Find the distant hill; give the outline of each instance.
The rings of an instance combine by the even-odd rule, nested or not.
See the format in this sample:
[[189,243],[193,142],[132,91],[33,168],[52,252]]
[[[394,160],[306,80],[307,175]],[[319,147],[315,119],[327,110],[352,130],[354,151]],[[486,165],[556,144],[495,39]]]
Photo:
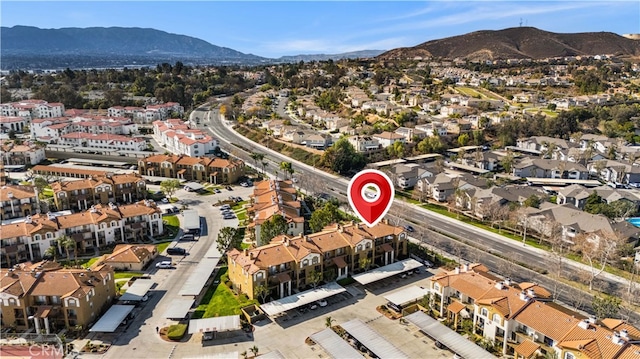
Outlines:
[[368,58],[373,58],[385,52],[387,50],[363,50],[361,51],[356,51],[344,53],[336,54],[305,54],[289,56],[283,56],[274,60],[281,62],[296,62],[303,61],[307,62],[312,61],[325,61],[330,59],[333,60],[347,59]]
[[[213,45],[203,40],[183,35],[173,34],[158,30],[146,28],[133,28],[111,27],[44,29],[27,26],[15,26],[0,28],[0,49],[4,69],[7,61],[14,59],[35,59],[36,64],[46,56],[56,67],[55,61],[74,61],[73,56],[80,56],[86,60],[93,59],[86,66],[112,65],[114,61],[135,62],[139,61],[153,63],[181,60],[187,62],[201,62],[205,59],[212,63],[232,62],[253,63],[263,62],[264,58],[250,54],[246,54],[229,48]],[[57,58],[50,58],[53,54]]]
[[542,59],[553,57],[587,55],[612,54],[623,57],[631,57],[640,56],[640,41],[626,38],[609,32],[571,33],[556,33],[544,31],[533,27],[519,27],[493,31],[478,31],[462,35],[426,42],[414,47],[393,49],[380,55],[377,59],[390,59],[424,57],[433,57],[453,59],[486,60],[520,58]]

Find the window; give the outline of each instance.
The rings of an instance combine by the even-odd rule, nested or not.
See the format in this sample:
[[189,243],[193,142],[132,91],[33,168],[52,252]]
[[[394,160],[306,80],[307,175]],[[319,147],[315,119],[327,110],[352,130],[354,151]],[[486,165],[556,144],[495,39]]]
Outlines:
[[312,260],[312,264],[318,264],[318,257],[313,257]]
[[41,240],[41,236],[40,234],[36,234],[35,236],[34,234],[34,241],[39,241]]
[[263,272],[258,272],[256,275],[256,280],[260,280],[263,279]]
[[564,356],[564,359],[575,359],[575,355],[573,353],[567,352],[566,352]]
[[493,314],[492,319],[493,322],[496,323],[500,323],[500,321],[501,319],[499,314]]
[[356,251],[361,251],[362,249],[362,245],[360,244],[358,244],[356,248]]
[[53,238],[53,234],[51,232],[47,232],[49,233],[46,233],[46,238],[49,239]]
[[486,317],[488,314],[488,310],[486,308],[482,308],[481,311],[481,316],[482,316]]
[[367,242],[365,247],[366,249],[370,249],[371,247],[371,242]]
[[304,261],[303,259],[302,266],[305,267],[309,265],[309,263],[308,259],[305,259]]

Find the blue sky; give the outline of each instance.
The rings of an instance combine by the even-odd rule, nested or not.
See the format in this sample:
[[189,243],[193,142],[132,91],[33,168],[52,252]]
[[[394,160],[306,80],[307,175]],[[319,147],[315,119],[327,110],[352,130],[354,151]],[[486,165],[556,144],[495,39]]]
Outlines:
[[61,2],[11,1],[1,0],[0,6],[2,26],[27,25],[44,28],[112,26],[153,28],[169,32],[196,37],[216,45],[267,57],[287,55],[319,53],[337,53],[367,49],[389,49],[406,46],[414,46],[426,41],[481,30],[495,30],[518,26],[522,18],[523,24],[554,32],[610,31],[616,33],[640,33],[640,0],[588,1],[457,1],[310,1],[177,1],[73,1]]

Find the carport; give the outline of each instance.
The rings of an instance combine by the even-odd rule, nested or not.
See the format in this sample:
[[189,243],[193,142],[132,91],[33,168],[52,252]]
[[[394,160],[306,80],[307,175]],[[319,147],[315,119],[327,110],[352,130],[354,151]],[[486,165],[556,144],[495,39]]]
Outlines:
[[272,317],[285,312],[299,307],[346,291],[347,290],[335,282],[332,282],[317,288],[309,290],[269,302],[262,305],[260,307],[268,316]]
[[340,325],[340,326],[359,342],[381,359],[399,359],[403,358],[410,359],[407,355],[372,329],[360,319],[354,319]]
[[324,351],[331,357],[335,359],[348,359],[361,358],[362,354],[348,343],[331,329],[327,328],[310,336],[313,341],[323,348]]
[[163,318],[172,319],[182,319],[186,317],[189,311],[193,305],[195,301],[191,299],[175,299],[171,301],[168,309],[164,312]]
[[430,292],[428,288],[416,286],[415,285],[408,288],[397,291],[388,295],[384,297],[387,301],[399,307],[402,307],[407,304],[415,302],[421,299]]
[[466,359],[475,359],[496,358],[492,354],[468,340],[423,312],[419,311],[404,317],[405,319],[417,326],[421,331],[425,333],[430,337],[444,345],[450,350],[456,353]]
[[113,305],[89,330],[91,332],[101,332],[110,333],[114,332],[123,321],[135,307],[134,305]]
[[219,262],[220,258],[203,258],[192,273],[187,279],[180,290],[178,295],[185,296],[192,296],[194,297],[199,295]]
[[411,258],[403,260],[381,267],[373,269],[363,273],[352,276],[354,280],[363,285],[378,281],[407,271],[422,267],[423,264]]
[[240,315],[234,315],[232,316],[226,316],[209,318],[201,319],[194,319],[189,321],[189,329],[188,333],[191,334],[207,332],[221,332],[237,330],[241,330]]
[[156,283],[149,279],[144,279],[138,278],[127,290],[119,299],[121,301],[142,301],[143,298],[151,288]]
[[204,189],[204,186],[198,183],[194,182],[189,182],[184,185],[184,188],[187,189],[187,188],[192,191],[196,191],[196,192],[201,190]]

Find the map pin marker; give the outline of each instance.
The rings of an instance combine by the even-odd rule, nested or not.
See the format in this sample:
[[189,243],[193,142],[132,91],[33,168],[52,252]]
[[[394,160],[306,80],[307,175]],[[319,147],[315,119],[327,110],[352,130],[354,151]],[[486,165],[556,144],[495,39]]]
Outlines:
[[374,226],[388,213],[393,201],[395,192],[393,184],[389,177],[381,171],[375,170],[363,170],[355,175],[351,180],[348,186],[348,197],[351,207],[361,220],[370,227]]

